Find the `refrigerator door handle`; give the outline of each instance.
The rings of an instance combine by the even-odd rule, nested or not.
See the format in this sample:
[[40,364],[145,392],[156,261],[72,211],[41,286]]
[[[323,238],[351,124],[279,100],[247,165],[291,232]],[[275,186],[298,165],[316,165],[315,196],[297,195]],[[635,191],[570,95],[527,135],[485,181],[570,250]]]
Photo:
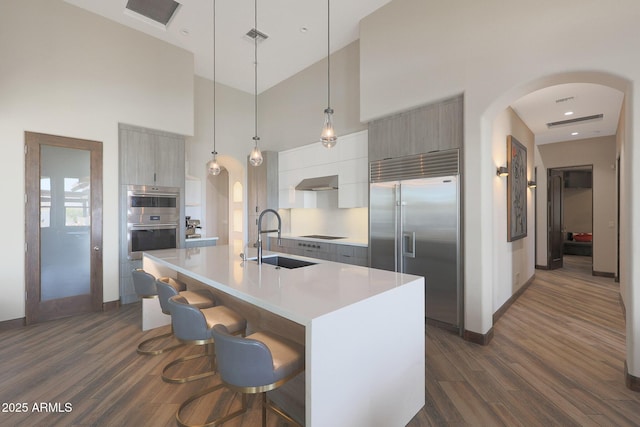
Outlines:
[[399,248],[399,234],[403,232],[401,228],[402,224],[402,217],[401,200],[400,185],[395,183],[394,188],[395,203],[394,216],[394,247],[395,269],[396,272],[402,272],[402,263],[399,262],[400,257],[398,256]]
[[415,250],[415,238],[416,232],[404,232],[403,235],[403,256],[406,257],[415,258],[416,255]]

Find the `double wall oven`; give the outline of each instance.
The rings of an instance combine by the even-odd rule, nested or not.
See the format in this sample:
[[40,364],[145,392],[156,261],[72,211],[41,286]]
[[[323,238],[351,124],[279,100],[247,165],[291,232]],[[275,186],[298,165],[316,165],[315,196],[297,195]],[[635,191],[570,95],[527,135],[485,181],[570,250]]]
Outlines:
[[179,239],[180,215],[180,189],[171,187],[139,186],[128,185],[127,190],[127,232],[128,258],[132,260],[141,259],[144,251],[161,249],[176,248]]

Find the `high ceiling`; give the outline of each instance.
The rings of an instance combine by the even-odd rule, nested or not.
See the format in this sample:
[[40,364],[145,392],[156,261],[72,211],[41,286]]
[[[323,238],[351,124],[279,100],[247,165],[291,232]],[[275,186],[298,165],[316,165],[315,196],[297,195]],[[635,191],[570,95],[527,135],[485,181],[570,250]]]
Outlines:
[[[617,129],[622,103],[624,96],[622,92],[603,85],[587,83],[573,83],[553,86],[533,92],[521,98],[511,105],[513,109],[535,135],[536,144],[543,144],[615,135]],[[569,124],[559,124],[549,128],[548,123],[562,122],[572,120],[577,122]],[[602,114],[602,118],[597,117]]]
[[[258,30],[267,35],[267,39],[258,43],[258,92],[264,91],[326,57],[327,53],[327,2],[323,0],[261,0],[257,3],[258,13]],[[596,84],[575,83],[549,87],[529,94],[512,104],[513,109],[534,133],[537,144],[542,144],[616,134],[623,95],[620,91]],[[127,0],[64,0],[69,3],[192,52],[194,56],[195,74],[209,79],[213,79],[213,0],[179,0],[180,5],[173,17],[166,26],[150,20],[126,9]],[[250,93],[254,93],[254,42],[245,34],[254,27],[254,2],[250,0],[216,0],[216,82]],[[359,21],[392,0],[333,0],[331,4],[331,32],[330,48],[333,53],[359,38]],[[586,117],[603,114],[601,118],[548,128],[547,123]],[[571,110],[572,115],[564,115]]]
[[[258,29],[269,37],[258,45],[258,92],[262,92],[327,56],[327,2],[323,0],[304,1],[296,0],[261,0],[257,2],[258,16]],[[127,0],[64,0],[69,3],[187,50],[194,54],[195,74],[212,80],[213,72],[213,0],[179,0],[180,6],[172,19],[166,27],[134,13],[126,9]],[[249,93],[254,93],[254,43],[244,35],[254,27],[254,0],[216,0],[216,81]],[[333,53],[359,38],[359,21],[391,0],[363,0],[339,1],[333,0],[331,4],[330,48]]]

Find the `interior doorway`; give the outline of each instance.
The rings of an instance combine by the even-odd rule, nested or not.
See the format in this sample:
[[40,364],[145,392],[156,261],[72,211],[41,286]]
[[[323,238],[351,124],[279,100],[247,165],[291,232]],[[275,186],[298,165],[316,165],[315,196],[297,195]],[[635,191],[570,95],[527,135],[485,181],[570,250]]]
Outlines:
[[549,204],[548,219],[549,239],[548,237],[549,258],[548,263],[549,269],[563,268],[563,257],[567,255],[583,257],[583,261],[593,265],[593,250],[594,228],[593,223],[594,213],[593,190],[593,165],[588,165],[548,169],[548,187],[549,191],[548,198]]
[[25,178],[26,200],[25,236],[27,242],[25,263],[26,277],[26,323],[29,324],[102,309],[103,296],[102,277],[102,143],[37,133],[26,132]]
[[206,188],[206,218],[205,228],[208,236],[218,236],[217,245],[229,245],[229,173],[227,169],[223,168],[218,176],[207,175]]
[[563,234],[564,230],[563,223],[563,176],[561,172],[551,169],[548,172],[548,251],[548,259],[547,264],[549,269],[557,269],[563,267]]

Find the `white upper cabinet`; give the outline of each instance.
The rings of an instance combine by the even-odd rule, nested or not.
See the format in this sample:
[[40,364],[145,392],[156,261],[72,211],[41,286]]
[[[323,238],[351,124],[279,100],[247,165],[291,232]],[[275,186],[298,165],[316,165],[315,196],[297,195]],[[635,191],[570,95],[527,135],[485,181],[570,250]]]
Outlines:
[[318,142],[279,153],[279,208],[317,208],[317,196],[315,192],[294,190],[302,179],[333,175],[338,175],[338,208],[368,207],[368,131],[359,132],[339,137],[337,146],[332,149],[326,149]]
[[194,178],[187,178],[185,181],[185,206],[201,206],[201,194],[202,184],[200,179]]

